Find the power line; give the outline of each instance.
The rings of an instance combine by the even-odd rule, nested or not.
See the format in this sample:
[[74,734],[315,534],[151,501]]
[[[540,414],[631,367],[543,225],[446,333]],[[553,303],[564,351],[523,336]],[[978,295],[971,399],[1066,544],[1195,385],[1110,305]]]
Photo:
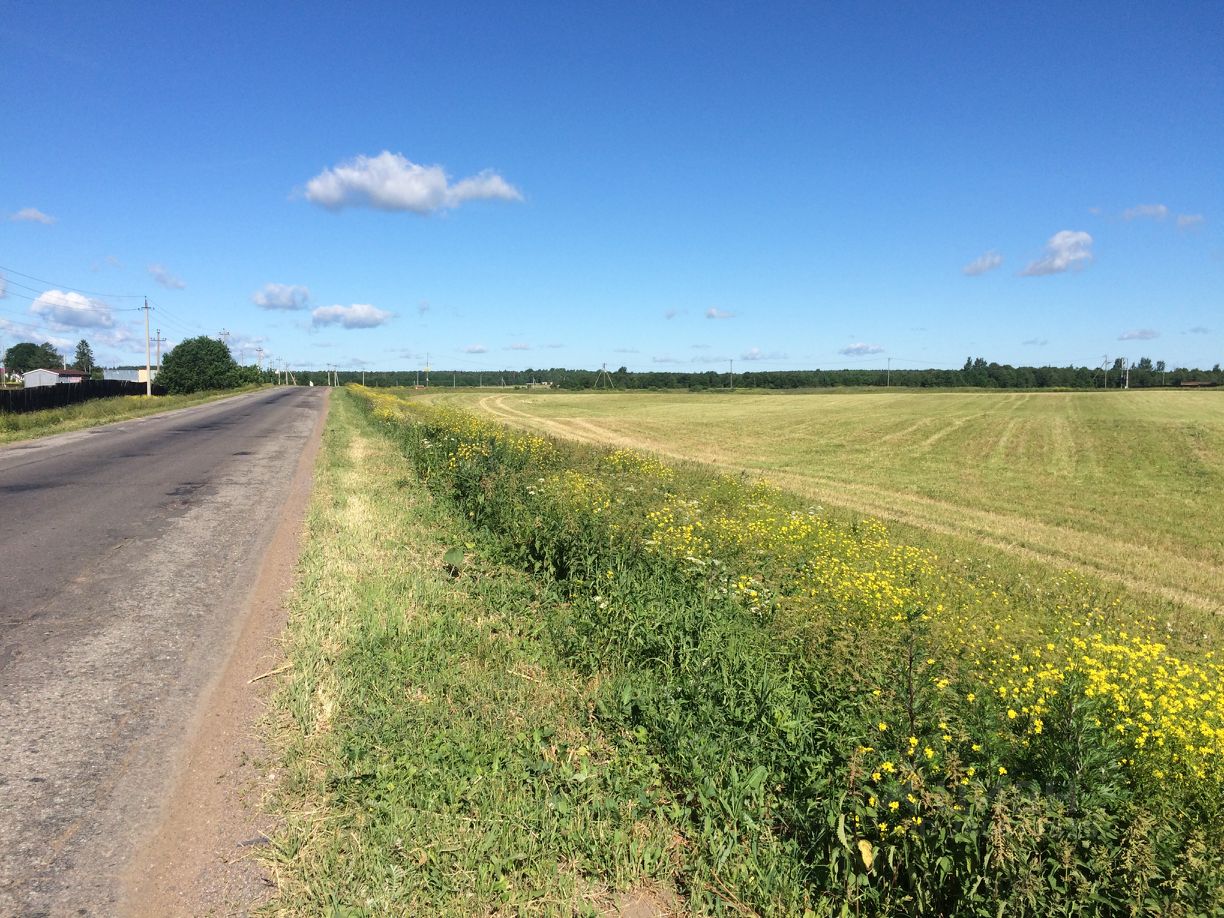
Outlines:
[[44,279],[31,275],[0,265],[0,270],[10,274],[14,274],[29,279],[60,289],[79,293],[91,296],[95,296],[115,298],[140,299],[143,295],[135,294],[102,293],[73,287]]
[[[139,311],[140,307],[114,307],[107,304],[88,303],[81,304],[68,301],[60,298],[47,297],[53,291],[44,291],[37,296],[33,296],[8,289],[6,294],[34,302],[41,300],[52,305],[58,305],[73,309],[84,310],[93,310],[109,312],[124,312]],[[21,286],[28,290],[36,290],[23,285],[15,285]]]

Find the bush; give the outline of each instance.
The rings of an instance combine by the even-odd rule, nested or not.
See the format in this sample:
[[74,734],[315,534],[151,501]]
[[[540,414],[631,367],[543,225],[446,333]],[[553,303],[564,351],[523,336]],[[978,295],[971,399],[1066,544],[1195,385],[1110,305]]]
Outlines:
[[226,344],[206,336],[201,336],[182,341],[165,356],[156,382],[172,394],[179,394],[205,390],[237,388],[244,383],[242,370],[234,360]]

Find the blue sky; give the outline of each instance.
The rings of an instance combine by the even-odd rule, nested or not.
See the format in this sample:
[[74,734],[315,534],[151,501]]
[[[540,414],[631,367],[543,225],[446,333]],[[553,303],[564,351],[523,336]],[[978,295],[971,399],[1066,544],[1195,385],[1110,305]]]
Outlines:
[[968,355],[1017,364],[1099,364],[1106,355],[1205,367],[1224,360],[1224,4],[1165,4],[404,4],[88,4],[0,2],[0,95],[7,115],[0,150],[0,342],[89,339],[105,363],[144,360],[142,295],[153,303],[152,322],[169,341],[228,330],[235,354],[253,363],[256,348],[295,367],[491,369],[553,366],[706,369],[958,366]]

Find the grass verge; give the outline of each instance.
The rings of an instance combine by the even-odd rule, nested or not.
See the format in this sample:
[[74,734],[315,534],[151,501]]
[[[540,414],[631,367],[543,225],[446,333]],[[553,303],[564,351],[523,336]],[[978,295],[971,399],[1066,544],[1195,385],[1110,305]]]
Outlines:
[[593,714],[601,689],[598,679],[581,679],[559,659],[545,633],[561,602],[537,581],[487,559],[463,515],[428,494],[400,453],[346,394],[335,399],[324,438],[285,647],[290,668],[272,709],[276,745],[283,750],[283,781],[273,806],[285,821],[268,857],[279,891],[266,913],[347,915],[599,914],[629,892],[646,903],[666,898],[680,850],[654,758],[635,738],[609,736]]
[[252,386],[234,390],[200,392],[184,395],[170,395],[151,398],[144,396],[122,396],[85,402],[48,410],[24,413],[0,412],[0,445],[98,426],[105,424],[177,409],[254,391],[260,387]]
[[1054,593],[1006,588],[991,578],[947,568],[925,550],[895,543],[878,521],[837,522],[769,488],[628,452],[576,446],[516,432],[465,413],[353,388],[434,494],[470,517],[493,551],[562,597],[541,634],[597,691],[593,713],[625,750],[637,738],[663,765],[662,794],[687,835],[681,877],[697,910],[818,915],[1217,914],[1224,908],[1219,759],[1224,738],[1224,701],[1214,649],[1171,646],[1160,624],[1070,576]]

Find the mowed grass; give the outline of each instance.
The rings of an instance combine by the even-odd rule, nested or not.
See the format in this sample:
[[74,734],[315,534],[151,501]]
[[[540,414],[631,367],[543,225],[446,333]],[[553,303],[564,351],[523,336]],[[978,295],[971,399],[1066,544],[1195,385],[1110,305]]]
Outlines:
[[519,428],[584,441],[619,445],[757,474],[823,505],[902,524],[908,541],[913,533],[929,533],[944,551],[983,546],[1050,566],[1092,573],[1154,598],[1211,614],[1224,610],[1224,531],[1219,524],[1219,500],[1224,491],[1224,392],[1149,392],[1065,393],[872,391],[801,393],[750,392],[718,393],[455,393],[438,390],[431,397],[474,408]]

